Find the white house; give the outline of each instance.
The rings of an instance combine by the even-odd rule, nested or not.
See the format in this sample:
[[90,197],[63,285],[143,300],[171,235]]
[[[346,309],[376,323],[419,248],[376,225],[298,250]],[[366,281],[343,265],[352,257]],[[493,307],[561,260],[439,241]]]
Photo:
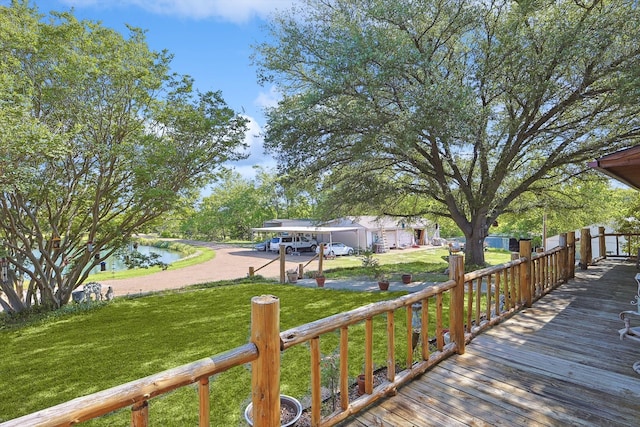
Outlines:
[[329,221],[320,225],[314,224],[308,220],[295,220],[281,219],[266,221],[261,228],[253,228],[253,232],[299,235],[315,239],[319,242],[341,242],[356,249],[372,249],[377,252],[385,252],[390,249],[410,247],[416,245],[426,245],[429,241],[427,228],[432,236],[436,231],[436,225],[423,220],[408,221],[404,218],[390,217],[360,216],[358,217],[347,217]]
[[332,231],[330,237],[332,241],[339,241],[355,248],[364,249],[370,248],[377,252],[385,252],[390,249],[410,247],[416,245],[423,245],[428,243],[427,228],[435,228],[425,220],[417,220],[409,221],[404,218],[392,217],[360,216],[358,217],[347,217],[334,220],[324,223],[322,227],[330,227],[334,230],[345,229],[345,231]]

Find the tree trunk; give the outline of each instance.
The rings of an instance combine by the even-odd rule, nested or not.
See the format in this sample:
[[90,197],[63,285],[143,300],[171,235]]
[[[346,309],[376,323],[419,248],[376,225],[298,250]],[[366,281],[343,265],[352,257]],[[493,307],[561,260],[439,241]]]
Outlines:
[[481,225],[472,227],[470,235],[465,234],[466,241],[465,244],[465,264],[470,265],[485,266],[484,246],[484,242],[487,235],[487,227],[482,224]]

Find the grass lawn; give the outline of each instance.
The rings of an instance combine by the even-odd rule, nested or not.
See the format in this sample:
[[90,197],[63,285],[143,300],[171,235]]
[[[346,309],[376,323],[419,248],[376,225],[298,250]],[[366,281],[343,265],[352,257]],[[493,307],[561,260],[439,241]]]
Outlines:
[[[390,280],[399,281],[402,273],[412,273],[414,281],[442,282],[448,280],[448,275],[444,273],[448,265],[446,259],[449,254],[448,250],[443,248],[431,248],[412,251],[392,250],[386,253],[374,255],[379,262],[381,271],[389,276]],[[323,264],[325,275],[331,278],[337,278],[360,277],[370,275],[371,271],[363,268],[361,258],[357,256],[337,257],[335,259],[325,260]],[[496,249],[489,249],[485,254],[485,262],[490,265],[497,265],[510,261],[510,252]]]
[[[361,293],[320,289],[309,289],[286,285],[245,283],[177,292],[168,292],[138,299],[119,299],[92,310],[53,317],[35,324],[0,331],[0,339],[3,344],[3,360],[0,377],[0,422],[81,396],[149,375],[225,351],[248,342],[250,335],[250,300],[254,295],[271,294],[278,296],[281,302],[281,330],[286,329],[379,300],[389,298],[400,293]],[[238,425],[243,407],[250,399],[250,374],[249,365],[233,369],[217,376],[211,380],[212,418],[218,426]],[[154,425],[170,426],[197,425],[197,393],[195,387],[186,388],[151,401],[150,418]],[[307,346],[299,346],[283,353],[282,393],[302,397],[309,392],[309,359]],[[350,371],[355,378],[363,363],[363,332],[353,328],[353,362]],[[126,425],[130,416],[129,411],[120,411],[88,425]],[[322,338],[323,351],[330,355],[337,347],[338,335]],[[385,351],[382,347],[376,357],[379,364],[384,364]],[[385,334],[383,323],[376,328],[378,333]]]
[[[251,283],[243,280],[204,285],[137,298],[120,298],[87,310],[73,305],[60,312],[20,327],[0,324],[3,360],[0,371],[0,422],[39,410],[56,404],[226,351],[248,342],[250,335],[250,300],[254,295],[271,294],[280,297],[281,313],[281,331],[380,300],[396,297],[403,293],[381,292],[366,293],[274,284],[270,282]],[[234,368],[211,379],[211,419],[214,426],[236,426],[241,422],[243,409],[250,400],[251,382],[250,365]],[[153,425],[172,426],[197,425],[197,388],[192,386],[150,401],[150,420]],[[381,265],[395,274],[409,272],[446,278],[442,273],[446,265],[442,257],[448,255],[446,250],[408,252],[394,251],[379,256]],[[310,395],[310,359],[308,345],[300,345],[284,352],[282,357],[281,392],[300,398]],[[349,375],[355,378],[362,370],[364,359],[364,324],[350,327]],[[327,262],[330,277],[347,277],[364,274],[358,258],[346,257]],[[374,318],[374,360],[377,366],[386,366],[386,317]],[[406,358],[406,326],[404,309],[395,315],[397,361],[400,366]],[[104,426],[129,424],[130,410],[122,410],[86,424]],[[322,356],[336,354],[340,335],[335,333],[321,336]],[[509,253],[487,253],[489,263],[501,263],[509,259]]]

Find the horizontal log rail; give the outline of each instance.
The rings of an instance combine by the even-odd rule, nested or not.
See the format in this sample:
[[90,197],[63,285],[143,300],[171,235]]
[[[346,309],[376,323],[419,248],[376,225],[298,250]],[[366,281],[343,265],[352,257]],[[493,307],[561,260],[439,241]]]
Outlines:
[[[454,353],[464,354],[466,344],[483,330],[497,323],[517,310],[529,306],[537,299],[572,276],[572,263],[566,261],[575,250],[573,236],[568,242],[565,234],[561,239],[561,246],[542,253],[532,254],[530,241],[521,241],[520,252],[508,263],[464,274],[463,257],[455,254],[449,257],[450,280],[392,300],[382,301],[279,332],[279,300],[272,296],[253,297],[252,302],[251,342],[224,353],[86,396],[4,423],[0,427],[33,426],[65,426],[96,418],[115,410],[128,407],[132,410],[131,425],[135,427],[147,426],[150,399],[184,386],[198,384],[200,426],[209,426],[209,378],[213,375],[243,364],[252,363],[252,400],[256,427],[276,427],[279,423],[280,353],[299,345],[308,345],[311,364],[311,426],[331,426],[360,411],[386,395],[395,393],[396,389]],[[322,399],[321,386],[322,380],[320,342],[322,335],[339,332],[339,407],[332,413],[323,417],[321,413]],[[349,401],[349,353],[350,329],[364,324],[364,361],[365,393],[353,401]],[[381,345],[386,353],[386,379],[374,387],[374,349]],[[397,347],[406,342],[406,359],[400,362],[406,367],[397,373]],[[385,323],[386,342],[374,342],[374,328]],[[407,323],[403,333],[397,334],[396,322],[400,318]],[[417,361],[413,360],[416,349],[420,355]]]
[[[223,372],[233,367],[254,361],[258,358],[257,348],[252,342],[223,353],[178,367],[92,394],[74,399],[70,401],[0,424],[3,427],[15,427],[38,426],[43,427],[68,426],[99,417],[113,411],[131,406],[133,412],[132,421],[139,417],[139,411],[147,411],[149,399],[189,385],[203,382],[207,384],[210,376]],[[206,419],[201,418],[200,425],[209,425],[208,412],[206,410]],[[132,425],[141,425],[135,421]],[[204,387],[207,393],[209,387]],[[203,391],[201,386],[199,392]]]
[[278,256],[265,264],[255,269],[252,267],[250,267],[249,274],[250,278],[251,277],[257,272],[271,264],[280,259],[280,258],[279,254]]
[[[638,256],[638,252],[634,252],[634,248],[637,248],[640,244],[640,233],[605,233],[605,227],[598,227],[598,235],[590,235],[590,229],[584,229],[582,233],[589,236],[589,245],[586,250],[590,254],[590,247],[595,246],[596,244],[599,250],[598,255],[592,259],[589,256],[587,265],[600,259],[604,259],[608,257],[616,258],[621,257],[626,258]],[[607,237],[615,237],[615,248],[613,249],[608,246]],[[622,242],[626,247],[626,252],[621,252]],[[594,246],[594,240],[596,241]]]

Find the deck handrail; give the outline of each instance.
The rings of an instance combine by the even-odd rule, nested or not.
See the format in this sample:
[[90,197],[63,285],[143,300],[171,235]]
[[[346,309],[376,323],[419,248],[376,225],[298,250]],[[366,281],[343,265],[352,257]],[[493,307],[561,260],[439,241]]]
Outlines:
[[[392,300],[381,301],[279,332],[279,300],[272,296],[253,297],[252,302],[251,342],[223,353],[73,400],[0,424],[0,427],[69,425],[99,417],[112,411],[130,406],[132,410],[131,426],[138,427],[148,426],[148,400],[181,387],[199,383],[200,426],[209,426],[209,377],[239,365],[252,362],[252,401],[255,412],[261,415],[253,421],[256,427],[274,427],[279,425],[279,388],[281,362],[280,352],[308,342],[311,354],[311,426],[331,426],[371,404],[454,353],[464,353],[465,345],[482,330],[500,321],[518,309],[525,307],[570,277],[570,267],[566,261],[573,242],[567,243],[566,234],[561,247],[532,255],[530,241],[521,241],[520,254],[508,263],[464,274],[463,257],[455,254],[449,257],[450,280]],[[322,419],[320,410],[322,405],[320,360],[320,336],[340,330],[340,408]],[[350,403],[348,395],[349,385],[348,364],[349,326],[365,322],[365,394]],[[373,345],[373,324],[374,317],[386,315],[387,378],[383,383],[375,387],[373,381]],[[404,309],[406,316],[406,369],[396,373],[395,338],[395,313]],[[445,293],[449,294],[449,319],[443,318]],[[420,361],[413,362],[413,353],[416,348],[416,337],[420,343]],[[435,311],[435,325],[429,325],[431,308]],[[415,303],[420,303],[419,317],[414,319]],[[445,329],[449,329],[451,343],[445,344]],[[430,330],[435,330],[434,347],[432,352]]]
[[74,399],[49,408],[2,423],[1,427],[13,427],[38,426],[47,427],[72,425],[102,416],[110,412],[130,406],[144,408],[147,401],[152,398],[191,384],[200,383],[199,393],[207,393],[200,398],[208,397],[208,381],[211,376],[225,371],[233,367],[254,361],[258,358],[257,347],[252,343],[248,343],[223,353],[174,368],[101,391]]

